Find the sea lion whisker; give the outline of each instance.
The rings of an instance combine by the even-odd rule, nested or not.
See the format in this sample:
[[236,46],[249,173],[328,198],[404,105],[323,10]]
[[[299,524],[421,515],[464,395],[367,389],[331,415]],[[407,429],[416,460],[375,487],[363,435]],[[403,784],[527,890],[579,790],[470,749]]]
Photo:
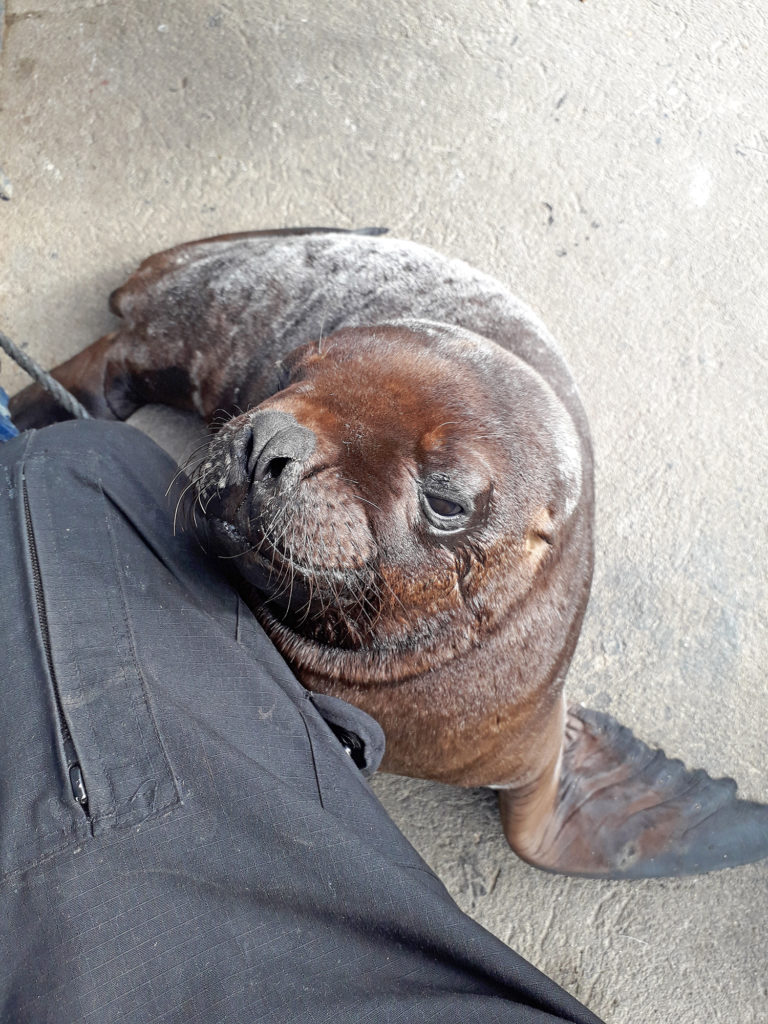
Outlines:
[[[382,512],[381,507],[372,501],[355,492],[352,492],[351,497],[368,504],[377,509],[377,511]],[[346,483],[348,483],[354,487],[358,487],[360,486],[359,482],[351,478],[339,474],[339,479]]]
[[196,483],[199,493],[202,494],[207,490],[216,471],[217,471],[212,460],[208,462],[202,463],[193,471],[192,478]]
[[351,636],[356,636],[361,642],[363,638],[363,633],[359,625],[347,610],[345,604],[342,600],[338,582],[334,580],[330,580],[331,589],[336,599],[336,607],[341,618],[341,622]]
[[[281,560],[279,573],[279,577],[284,576],[287,584],[289,580],[288,597],[287,602],[290,608],[292,604],[295,581],[295,575],[292,552],[289,544],[281,556]],[[282,585],[282,581],[280,578],[277,584]],[[287,532],[287,525],[283,535]]]
[[[202,501],[202,494],[199,495],[198,502],[201,508],[203,515],[207,515],[208,508],[214,497],[220,497],[221,493],[221,488],[217,480],[210,489],[210,493],[207,496],[204,507]],[[238,507],[235,511],[236,514],[248,496],[246,494]],[[210,483],[206,483],[206,489],[210,487]]]
[[[181,476],[185,474],[185,470],[184,467],[179,467],[176,472],[173,476],[164,495],[167,498],[170,494],[176,482]],[[190,478],[189,482],[193,484],[195,482],[193,478]]]
[[357,613],[356,617],[365,627],[368,633],[371,633],[374,625],[372,616],[359,601],[357,607]]
[[380,580],[395,600],[400,606],[407,617],[411,617],[408,614],[408,610],[391,585],[385,577],[380,574],[379,576]]
[[229,409],[219,408],[214,411],[208,418],[208,425],[212,430],[214,437],[229,422],[236,417],[236,413]]
[[176,472],[172,477],[164,496],[168,497],[173,486],[180,477],[185,474],[189,475],[188,468],[189,470],[189,460],[184,460],[178,467]]
[[182,491],[177,500],[174,511],[172,530],[173,535],[176,536],[176,526],[179,509],[183,499],[185,496],[194,485],[194,481],[189,481]]
[[257,546],[252,546],[234,553],[226,555],[222,554],[218,554],[217,557],[220,560],[234,560],[257,550]]
[[370,505],[376,509],[380,512],[382,511],[381,507],[374,502],[361,496],[357,494],[353,494],[352,497],[356,498],[355,499]]
[[220,495],[220,491],[216,485],[211,487],[209,483],[206,483],[205,488],[198,492],[196,504],[200,507],[203,516],[206,516],[211,502],[214,498]]
[[188,475],[191,479],[196,479],[200,472],[200,468],[202,464],[202,460],[194,461],[201,451],[210,446],[210,441],[206,440],[189,453],[180,463],[176,473],[172,479],[168,491],[173,485],[173,484],[180,475],[184,474]]
[[271,549],[272,555],[271,572],[274,572],[274,568],[275,558],[281,554],[281,546],[288,533],[289,525],[287,519],[283,522],[282,529],[275,536],[274,529],[278,523],[283,510],[279,506],[276,510],[271,522],[263,531],[265,541]]
[[[185,470],[183,468],[179,468],[172,478],[168,486],[164,495],[165,498],[168,498],[174,486],[179,479],[181,477],[185,474]],[[195,480],[188,481],[194,485]]]
[[[308,586],[309,596],[307,604],[307,616],[313,600],[316,599],[320,602],[321,615],[326,616],[329,607],[324,603],[324,588],[319,585],[317,568],[313,567],[311,572],[308,577]],[[319,555],[319,560],[322,561],[325,553],[324,549],[324,545],[321,544]]]
[[298,624],[300,626],[304,624],[309,616],[312,604],[313,596],[313,582],[312,577],[308,577],[307,584],[307,598],[303,606],[297,609],[301,612],[303,607],[304,613]]
[[182,465],[186,465],[201,451],[205,448],[211,446],[215,439],[215,437],[209,434],[209,435],[201,439],[197,445],[195,445],[189,453],[185,455],[181,461]]

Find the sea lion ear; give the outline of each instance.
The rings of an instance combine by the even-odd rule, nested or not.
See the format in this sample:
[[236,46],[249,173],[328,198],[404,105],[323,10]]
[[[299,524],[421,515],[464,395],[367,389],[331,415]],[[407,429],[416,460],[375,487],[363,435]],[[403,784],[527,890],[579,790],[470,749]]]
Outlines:
[[533,562],[536,568],[549,551],[554,543],[555,523],[552,511],[549,507],[543,507],[535,513],[525,534],[524,545],[526,553]]
[[551,491],[550,511],[558,524],[566,521],[579,506],[582,496],[585,468],[591,473],[591,466],[585,467],[583,459],[589,448],[589,443],[585,444],[580,436],[578,426],[561,400],[546,382],[537,377],[537,389],[534,393],[533,405],[536,410],[534,422],[541,441],[547,451],[547,461],[551,469],[550,487]]
[[291,378],[290,366],[282,359],[276,362],[274,366],[275,378],[275,391],[281,391],[289,386]]
[[540,804],[537,810],[539,825],[533,834],[525,809],[526,798],[505,789],[498,794],[505,832],[512,848],[529,863],[558,873],[619,879],[692,875],[756,861],[768,856],[768,806],[736,798],[736,783],[730,778],[714,779],[702,770],[688,771],[680,761],[667,758],[662,750],[650,748],[608,714],[580,707],[568,709],[565,745],[556,796],[551,813],[542,815]]

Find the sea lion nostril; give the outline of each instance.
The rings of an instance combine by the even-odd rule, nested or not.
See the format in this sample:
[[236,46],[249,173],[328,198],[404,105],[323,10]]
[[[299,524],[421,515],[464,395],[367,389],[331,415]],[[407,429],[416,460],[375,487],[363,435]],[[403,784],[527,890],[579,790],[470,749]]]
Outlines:
[[271,459],[265,468],[264,473],[264,478],[278,479],[286,466],[292,459],[281,457]]
[[276,410],[266,410],[253,413],[246,429],[250,435],[241,442],[241,464],[249,479],[256,483],[278,481],[291,463],[303,463],[315,449],[316,438],[312,431],[300,425],[293,416],[285,412]]

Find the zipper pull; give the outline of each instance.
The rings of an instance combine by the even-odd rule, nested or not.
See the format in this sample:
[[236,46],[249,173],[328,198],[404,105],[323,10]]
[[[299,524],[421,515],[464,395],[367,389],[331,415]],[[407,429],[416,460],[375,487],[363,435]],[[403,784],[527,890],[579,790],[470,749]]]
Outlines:
[[87,814],[88,812],[88,797],[80,764],[76,763],[70,767],[69,772],[70,783],[75,800],[82,806]]

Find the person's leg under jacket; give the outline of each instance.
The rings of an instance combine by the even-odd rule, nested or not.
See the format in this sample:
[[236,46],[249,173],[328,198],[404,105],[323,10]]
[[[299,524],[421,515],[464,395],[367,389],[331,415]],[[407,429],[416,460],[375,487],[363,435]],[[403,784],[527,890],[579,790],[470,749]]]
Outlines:
[[297,682],[237,594],[191,533],[174,533],[172,500],[164,497],[176,466],[151,440],[121,424],[76,422],[22,435],[0,447],[0,630],[2,636],[0,766],[0,1020],[12,1022],[251,1022],[571,1021],[595,1024],[596,1017],[464,914],[387,816],[325,718],[362,737],[369,770],[380,757],[381,732],[368,716],[339,702],[316,700]]

